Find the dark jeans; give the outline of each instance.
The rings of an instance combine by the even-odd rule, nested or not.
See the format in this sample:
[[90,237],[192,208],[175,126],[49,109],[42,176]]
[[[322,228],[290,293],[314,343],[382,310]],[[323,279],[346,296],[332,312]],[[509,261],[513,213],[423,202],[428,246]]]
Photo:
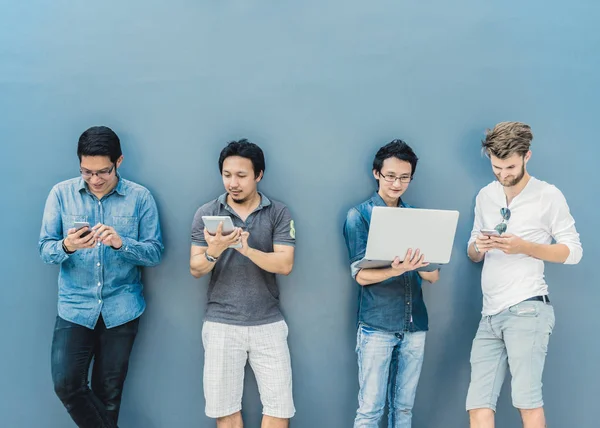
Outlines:
[[[55,392],[65,406],[74,422],[81,428],[116,428],[124,383],[127,374],[130,355],[138,329],[139,318],[117,327],[107,329],[101,316],[94,330],[67,321],[57,316],[54,332],[51,355],[51,368]],[[92,358],[94,358],[92,377],[92,389],[88,385],[88,375]]]

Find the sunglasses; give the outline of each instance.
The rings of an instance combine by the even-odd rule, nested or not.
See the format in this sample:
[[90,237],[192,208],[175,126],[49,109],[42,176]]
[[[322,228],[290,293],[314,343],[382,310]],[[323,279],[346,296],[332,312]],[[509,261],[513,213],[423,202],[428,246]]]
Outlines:
[[503,221],[494,227],[496,228],[494,228],[500,235],[506,232],[507,228],[507,224],[506,222],[510,219],[511,215],[511,212],[509,208],[501,208],[500,212],[502,216]]

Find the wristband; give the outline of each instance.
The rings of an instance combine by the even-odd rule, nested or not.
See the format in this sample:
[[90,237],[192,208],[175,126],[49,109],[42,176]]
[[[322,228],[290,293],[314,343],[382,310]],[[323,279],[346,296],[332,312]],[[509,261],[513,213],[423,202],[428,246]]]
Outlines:
[[72,251],[69,251],[66,246],[64,242],[64,238],[62,241],[62,248],[66,254],[71,254],[75,253],[76,250]]

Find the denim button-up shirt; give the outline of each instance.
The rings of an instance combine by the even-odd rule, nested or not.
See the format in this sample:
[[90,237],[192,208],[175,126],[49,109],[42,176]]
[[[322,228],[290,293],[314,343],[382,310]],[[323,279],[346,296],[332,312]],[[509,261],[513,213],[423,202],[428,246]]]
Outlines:
[[[421,278],[416,271],[411,271],[375,284],[364,286],[360,286],[358,302],[358,322],[383,331],[392,332],[411,332],[428,330],[428,317],[421,286]],[[350,209],[347,215],[343,231],[349,255],[352,275],[354,279],[360,270],[356,266],[365,256],[368,234],[373,206],[387,206],[380,195],[376,192],[370,199]],[[413,208],[401,201],[399,207],[406,208]]]
[[[141,266],[154,266],[160,262],[163,249],[158,213],[155,201],[147,189],[137,184],[119,177],[118,185],[100,200],[90,192],[83,178],[71,179],[55,185],[49,194],[44,211],[39,244],[40,256],[45,263],[60,265],[58,284],[58,314],[62,319],[93,329],[100,315],[108,328],[118,326],[139,317],[145,308],[141,278]],[[91,228],[98,223],[113,227],[122,239],[123,246],[116,250],[102,243],[91,249],[81,249],[69,255],[61,247],[68,230],[78,221],[88,221]]]

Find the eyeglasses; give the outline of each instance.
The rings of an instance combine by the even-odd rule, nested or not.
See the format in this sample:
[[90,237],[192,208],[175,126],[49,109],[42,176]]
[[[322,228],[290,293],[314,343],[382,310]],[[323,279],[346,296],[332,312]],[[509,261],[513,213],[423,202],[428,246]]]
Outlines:
[[397,180],[398,180],[402,183],[407,183],[411,182],[412,178],[412,176],[408,175],[396,176],[392,174],[388,174],[384,175],[380,173],[379,175],[383,178],[386,182],[393,183]]
[[504,208],[503,206],[500,211],[501,214],[503,219],[502,222],[497,225],[496,225],[494,229],[500,234],[503,234],[507,229],[507,223],[511,216],[511,212],[509,208]]
[[80,173],[83,178],[88,179],[94,176],[95,175],[102,179],[108,179],[113,171],[115,167],[115,165],[114,165],[109,168],[106,168],[95,172],[82,168],[80,168]]

